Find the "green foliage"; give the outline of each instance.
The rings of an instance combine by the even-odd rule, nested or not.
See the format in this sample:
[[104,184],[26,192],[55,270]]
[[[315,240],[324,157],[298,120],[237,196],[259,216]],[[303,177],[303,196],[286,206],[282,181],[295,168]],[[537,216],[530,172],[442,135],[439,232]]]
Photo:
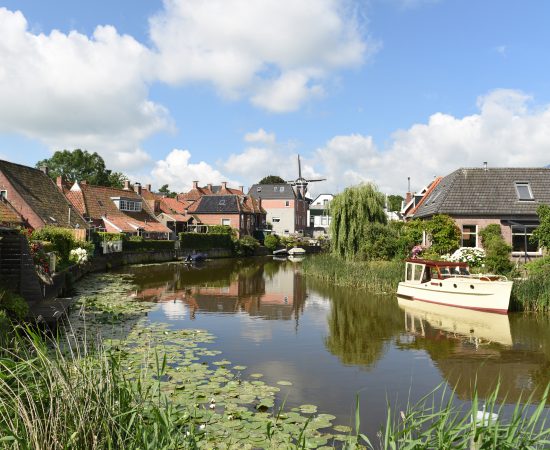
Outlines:
[[285,183],[285,180],[278,176],[274,175],[268,175],[259,181],[259,184],[278,184]]
[[336,195],[330,204],[330,212],[332,217],[331,226],[331,246],[334,253],[347,259],[352,259],[358,256],[364,239],[365,225],[371,222],[386,223],[386,217],[384,211],[385,197],[373,184],[367,183],[345,189],[343,193]]
[[498,224],[491,224],[479,232],[482,239],[482,244],[485,250],[485,268],[490,272],[500,274],[507,274],[512,270],[513,265],[510,259],[512,248],[505,242]]
[[538,242],[539,246],[544,248],[550,251],[550,206],[543,204],[538,206],[537,210],[537,214],[539,218],[540,223],[538,227],[534,230],[532,238],[533,240]]
[[299,239],[293,236],[281,236],[279,237],[280,241],[280,244],[284,247],[288,249],[298,246],[300,243]]
[[0,287],[0,312],[2,312],[6,315],[19,320],[23,319],[27,316],[28,312],[28,304],[23,298],[16,294],[3,287]]
[[404,263],[398,260],[388,261],[356,261],[346,260],[333,254],[321,254],[306,258],[302,263],[302,269],[306,275],[315,277],[326,281],[333,285],[365,289],[376,293],[394,292],[397,288],[398,283],[402,280],[404,272]]
[[523,311],[546,312],[550,311],[550,270],[547,264],[530,272],[528,278],[514,281],[511,297],[511,308],[516,311]]
[[461,234],[460,230],[451,217],[441,214],[433,216],[425,225],[430,239],[431,245],[430,247],[431,251],[438,255],[450,254],[460,247],[461,238]]
[[524,266],[527,271],[529,276],[548,276],[550,280],[550,254],[541,258],[538,258],[528,263]]
[[177,193],[170,190],[168,184],[164,184],[159,190],[159,193],[164,195],[167,197],[171,198],[175,198],[177,195]]
[[216,248],[233,249],[233,242],[230,235],[226,234],[218,234],[186,233],[180,233],[179,238],[181,242],[181,248],[187,249],[206,250]]
[[407,222],[389,221],[389,226],[395,230],[397,234],[397,245],[396,258],[402,259],[410,256],[413,247],[422,243],[423,236],[423,232],[425,228],[425,222],[416,219]]
[[253,237],[247,235],[235,241],[234,242],[234,249],[235,253],[239,256],[250,256],[254,255],[255,251],[260,245],[258,241]]
[[68,262],[70,251],[78,246],[73,234],[68,230],[63,228],[50,226],[47,226],[39,230],[35,230],[32,234],[32,240],[48,241],[52,244],[54,249],[59,255],[61,262]]
[[55,180],[58,176],[62,176],[68,181],[72,182],[85,180],[89,183],[94,185],[118,187],[122,188],[125,180],[127,179],[123,173],[107,171],[103,158],[95,152],[90,154],[87,150],[76,149],[73,151],[66,150],[60,151],[56,151],[52,157],[38,162],[35,167],[47,166],[49,169],[49,176]]
[[499,224],[490,224],[479,232],[481,239],[482,246],[485,247],[492,238],[498,237],[502,238],[501,228]]
[[175,249],[175,242],[171,240],[128,240],[123,242],[123,250],[133,252],[158,251],[169,251]]
[[103,242],[120,241],[125,240],[126,235],[122,233],[99,232],[98,232],[96,233],[97,241],[99,242]]
[[125,235],[124,234],[125,238],[124,240],[130,242],[143,242],[144,240],[145,239],[141,236],[139,235],[131,235],[129,236]]
[[360,252],[361,259],[370,260],[389,260],[394,258],[398,252],[399,246],[398,233],[396,227],[391,227],[391,226],[375,222],[365,224],[364,238]]
[[225,234],[229,235],[233,237],[236,237],[236,230],[230,226],[226,225],[208,225],[208,234]]
[[404,199],[405,198],[399,195],[390,195],[387,197],[388,209],[390,211],[399,211],[401,210],[401,206]]
[[264,246],[271,252],[277,249],[280,244],[280,240],[278,236],[273,234],[269,234],[271,235],[266,236],[264,240]]

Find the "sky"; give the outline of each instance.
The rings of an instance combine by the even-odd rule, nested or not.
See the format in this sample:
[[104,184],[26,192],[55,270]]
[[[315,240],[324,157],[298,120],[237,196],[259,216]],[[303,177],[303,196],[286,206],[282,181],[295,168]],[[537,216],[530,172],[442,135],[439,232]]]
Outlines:
[[550,2],[543,0],[111,0],[0,0],[0,158],[32,166],[57,150],[81,148],[101,154],[109,168],[126,173],[132,181],[152,184],[154,189],[166,184],[174,191],[187,190],[195,179],[204,184],[226,181],[235,186],[250,186],[269,173],[293,180],[298,176],[297,155],[301,155],[303,175],[327,180],[309,185],[311,194],[341,192],[346,186],[373,181],[384,193],[405,195],[408,176],[413,190],[419,190],[438,175],[445,175],[460,167],[481,167],[486,160],[490,167],[533,167],[550,165]]

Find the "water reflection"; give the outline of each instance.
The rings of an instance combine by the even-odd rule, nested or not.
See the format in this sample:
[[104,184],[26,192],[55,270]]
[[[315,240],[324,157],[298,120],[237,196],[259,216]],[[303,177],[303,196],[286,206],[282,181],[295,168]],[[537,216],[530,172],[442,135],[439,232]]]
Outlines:
[[195,319],[198,312],[228,313],[226,314],[242,313],[268,320],[295,320],[297,327],[304,307],[306,291],[302,276],[298,268],[290,263],[279,263],[271,261],[261,264],[249,261],[240,261],[240,264],[230,265],[226,263],[213,262],[205,266],[193,267],[177,264],[139,267],[134,270],[140,287],[134,296],[137,300],[158,302],[169,319]]
[[177,327],[187,327],[189,320],[197,321],[196,327],[207,328],[220,339],[219,346],[225,356],[264,374],[267,381],[275,382],[282,378],[293,382],[291,403],[319,403],[320,408],[337,414],[347,414],[357,392],[368,392],[371,411],[365,413],[375,432],[378,425],[376,412],[385,406],[389,394],[414,401],[443,381],[456,388],[460,399],[469,400],[475,381],[482,398],[488,395],[500,377],[502,387],[500,400],[515,402],[521,393],[539,395],[550,380],[550,317],[516,314],[507,316],[482,313],[470,313],[453,308],[419,309],[409,304],[400,308],[395,297],[377,296],[361,291],[336,287],[301,275],[299,263],[266,259],[211,261],[202,266],[190,267],[180,264],[167,264],[128,268],[124,270],[134,273],[139,287],[134,294],[137,300],[159,302],[159,312],[151,314],[152,320],[164,320]]

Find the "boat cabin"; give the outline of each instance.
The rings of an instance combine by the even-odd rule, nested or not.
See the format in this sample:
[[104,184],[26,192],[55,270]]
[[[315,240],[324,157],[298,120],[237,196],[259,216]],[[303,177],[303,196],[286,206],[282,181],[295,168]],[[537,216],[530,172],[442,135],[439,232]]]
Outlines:
[[418,259],[406,259],[405,277],[405,281],[411,283],[425,283],[435,279],[442,279],[459,276],[470,276],[469,269],[467,263],[460,262],[437,261]]

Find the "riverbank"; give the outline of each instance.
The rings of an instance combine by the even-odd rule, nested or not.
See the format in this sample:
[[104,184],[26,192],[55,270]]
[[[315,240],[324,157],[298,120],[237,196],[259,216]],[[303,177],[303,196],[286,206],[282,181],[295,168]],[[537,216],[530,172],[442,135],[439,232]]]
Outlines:
[[[377,293],[395,293],[399,282],[403,280],[404,272],[404,263],[400,261],[349,261],[330,254],[324,254],[305,259],[302,264],[303,271],[307,275],[321,279],[337,286],[365,289]],[[514,284],[510,301],[510,311],[525,312],[545,312],[550,311],[550,277],[543,275],[534,275],[527,278],[514,280]]]
[[[429,449],[467,442],[476,431],[468,419],[477,406],[473,402],[471,410],[458,410],[450,403],[442,405],[439,391],[436,395],[437,402],[412,406],[396,417],[382,406],[377,413],[382,429],[381,437],[371,436],[372,447],[359,432],[361,415],[358,407],[354,427],[332,426],[335,416],[318,412],[316,407],[308,402],[292,409],[285,408],[285,397],[293,395],[289,380],[267,383],[262,381],[266,374],[252,373],[245,367],[223,358],[213,335],[195,328],[176,329],[150,322],[157,304],[137,300],[133,276],[124,274],[92,274],[77,284],[77,305],[60,339],[43,346],[38,335],[30,335],[32,342],[19,340],[16,349],[0,360],[2,374],[9,374],[0,381],[0,448],[224,448],[338,448],[345,445],[354,449],[357,442],[368,448],[386,448],[394,442],[401,446],[419,440]],[[541,430],[530,428],[517,417],[515,428],[496,422],[484,433],[478,432],[487,443],[497,435],[497,444],[509,436],[512,443],[541,441]],[[487,409],[499,409],[488,399]]]
[[402,280],[404,271],[404,263],[400,261],[350,261],[328,254],[322,254],[317,256],[305,258],[302,263],[302,267],[304,274],[324,280],[334,285],[364,289],[377,293],[392,293],[396,292],[398,283]]

